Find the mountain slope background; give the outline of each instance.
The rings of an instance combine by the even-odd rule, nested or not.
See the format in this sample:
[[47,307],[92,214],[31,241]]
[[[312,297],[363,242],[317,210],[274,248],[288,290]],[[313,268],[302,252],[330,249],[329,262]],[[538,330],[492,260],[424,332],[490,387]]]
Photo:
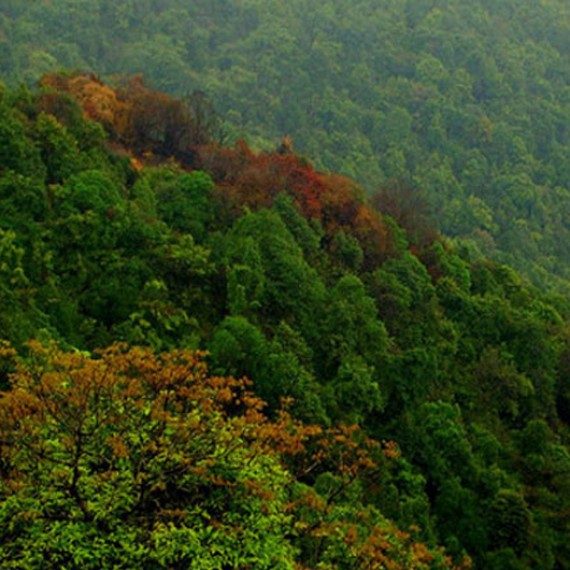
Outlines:
[[151,85],[181,97],[200,89],[210,97],[224,120],[229,139],[246,138],[257,148],[273,148],[284,135],[292,136],[297,151],[313,157],[319,167],[346,174],[372,192],[388,188],[392,194],[417,188],[429,205],[439,227],[446,235],[458,237],[475,258],[483,252],[519,268],[537,284],[568,292],[570,209],[570,8],[565,0],[500,0],[496,2],[457,0],[364,1],[272,0],[161,1],[57,0],[31,3],[5,1],[0,16],[0,71],[9,83],[35,82],[42,73],[58,68],[90,70],[102,75],[144,73]]
[[[255,153],[242,142],[232,147],[217,145],[203,126],[201,107],[149,90],[138,79],[114,90],[93,77],[50,74],[38,90],[0,90],[0,330],[23,360],[16,369],[2,346],[0,429],[3,462],[0,474],[0,556],[19,567],[40,568],[45,561],[31,545],[40,544],[55,563],[79,564],[94,535],[115,565],[128,540],[130,561],[151,556],[167,568],[213,539],[230,561],[237,555],[230,534],[248,556],[262,556],[270,568],[278,555],[290,566],[343,568],[366,563],[406,568],[440,568],[454,565],[432,549],[441,544],[459,567],[470,558],[477,569],[566,568],[570,563],[567,537],[570,530],[570,341],[568,300],[528,286],[512,268],[487,260],[473,261],[430,228],[402,227],[371,204],[357,184],[342,176],[322,172],[289,151]],[[148,422],[146,406],[162,405],[185,356],[159,357],[165,371],[148,350],[127,358],[121,348],[111,349],[108,375],[101,376],[101,358],[84,355],[118,341],[163,352],[175,349],[207,349],[213,393],[228,405],[212,411],[205,396],[195,410],[200,421],[179,412],[175,398],[163,445],[176,451],[171,461],[138,437],[163,425]],[[132,388],[142,398],[116,435],[105,413],[121,415],[113,396],[99,397],[108,377],[110,393],[130,401],[125,377],[153,389]],[[240,414],[244,404],[229,377],[248,377],[270,420]],[[133,460],[149,453],[151,488],[133,486]],[[211,455],[212,441],[200,435],[211,423],[237,445]],[[278,548],[268,552],[255,537],[265,528]],[[252,511],[259,509],[261,527],[242,534]],[[331,442],[324,449],[308,435],[330,433]],[[281,402],[286,401],[294,419],[279,423]],[[384,453],[368,454],[369,438],[384,443]],[[84,454],[82,419],[89,418],[89,447]],[[154,375],[168,384],[153,400]],[[188,465],[182,447],[205,463]],[[108,477],[121,483],[122,494],[116,498]],[[181,401],[188,400],[187,386],[177,384]],[[293,518],[273,517],[287,505]],[[128,527],[117,526],[122,511],[128,514]],[[264,469],[270,469],[278,479],[273,486]],[[273,436],[247,425],[268,426]],[[151,530],[140,533],[141,516]],[[31,337],[48,347],[28,346]],[[54,341],[71,354],[55,351]],[[361,425],[364,432],[339,426]]]
[[[27,2],[5,0],[0,11],[0,74],[10,88],[0,87],[0,334],[21,354],[20,379],[35,362],[28,338],[57,343],[77,356],[55,354],[55,368],[70,358],[82,368],[98,367],[79,355],[119,341],[160,350],[205,348],[213,375],[250,377],[255,394],[267,403],[268,422],[276,422],[283,397],[296,419],[325,429],[357,423],[389,452],[367,474],[355,474],[326,460],[314,473],[289,483],[295,462],[270,450],[266,465],[279,475],[279,502],[299,484],[309,488],[310,506],[300,502],[302,529],[271,517],[277,505],[260,508],[288,565],[357,565],[353,548],[383,548],[382,531],[420,567],[452,562],[409,543],[407,532],[433,549],[442,544],[457,565],[471,556],[474,566],[491,570],[569,567],[570,497],[570,422],[569,242],[570,7],[557,0],[320,2],[315,0],[154,1],[58,0]],[[9,499],[35,505],[14,527],[20,509],[3,502],[5,556],[27,556],[39,533],[46,548],[60,547],[38,528],[54,524],[51,506],[42,520],[32,484]],[[232,492],[223,490],[220,504],[204,502],[237,536],[248,513],[231,510]],[[93,531],[70,475],[71,524],[48,526],[85,539],[76,525],[78,516]],[[185,498],[192,509],[203,498],[199,489],[226,487],[226,480],[205,470]],[[35,85],[42,74],[59,68],[87,70],[94,74],[49,73],[33,91],[19,84]],[[66,482],[66,471],[29,471],[30,475]],[[231,484],[252,472],[221,464]],[[232,402],[219,428],[226,434],[236,417]],[[97,480],[104,466],[87,461],[82,467]],[[1,360],[1,379],[6,388],[13,364]],[[257,510],[259,497],[246,486],[246,504]],[[159,488],[157,496],[180,499],[177,488]],[[3,445],[15,446],[8,427],[2,431]],[[366,518],[377,522],[381,536],[371,533]],[[16,446],[10,461],[29,457]],[[271,479],[261,477],[261,491],[271,487]],[[197,527],[209,533],[214,526],[200,521]]]

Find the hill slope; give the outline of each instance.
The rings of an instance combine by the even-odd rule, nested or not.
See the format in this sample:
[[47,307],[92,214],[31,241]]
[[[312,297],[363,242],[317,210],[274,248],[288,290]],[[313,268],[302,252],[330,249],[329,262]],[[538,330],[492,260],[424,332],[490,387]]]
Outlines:
[[[243,142],[230,149],[213,144],[196,107],[151,91],[136,80],[115,91],[89,76],[48,76],[41,91],[0,91],[0,331],[26,356],[26,339],[55,340],[67,348],[90,350],[120,341],[166,351],[175,347],[208,349],[212,374],[250,377],[256,394],[268,402],[268,415],[275,417],[282,398],[292,398],[291,413],[306,422],[323,426],[358,423],[376,440],[398,442],[393,464],[375,470],[341,496],[348,506],[354,499],[401,527],[420,526],[418,539],[444,546],[458,561],[468,553],[478,568],[558,568],[570,564],[567,536],[570,529],[570,459],[567,423],[570,419],[570,343],[568,302],[528,287],[514,270],[487,260],[471,262],[435,233],[409,219],[406,231],[372,206],[357,186],[347,178],[320,172],[284,147],[280,152],[255,154]],[[334,466],[324,463],[316,488],[321,497],[336,498]]]
[[0,31],[0,72],[13,81],[35,81],[43,73],[59,67],[89,69],[103,75],[144,72],[154,86],[181,96],[199,89],[209,94],[235,138],[247,134],[255,146],[272,147],[285,133],[292,136],[298,150],[315,158],[319,166],[351,176],[373,192],[388,185],[392,177],[419,189],[427,199],[444,234],[464,238],[475,257],[480,250],[521,269],[541,286],[556,287],[568,294],[570,205],[570,96],[570,8],[565,0],[542,2],[538,0],[449,0],[369,1],[265,0],[128,2],[56,0],[36,3],[4,2]]

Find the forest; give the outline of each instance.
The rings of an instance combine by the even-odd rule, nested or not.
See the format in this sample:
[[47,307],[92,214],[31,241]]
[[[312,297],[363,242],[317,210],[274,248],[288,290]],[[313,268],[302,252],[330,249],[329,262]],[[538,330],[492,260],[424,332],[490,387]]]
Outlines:
[[292,137],[297,151],[315,161],[317,168],[347,175],[371,192],[398,187],[420,189],[441,231],[461,242],[475,256],[488,256],[519,269],[536,284],[569,294],[570,192],[570,6],[566,0],[288,0],[56,0],[37,2],[4,0],[0,12],[0,77],[14,87],[21,82],[35,83],[42,74],[59,68],[92,71],[105,78],[142,72],[154,88],[183,98],[198,90],[207,94],[224,120],[224,135],[230,143],[243,138],[255,149],[272,150],[285,134]]
[[244,143],[220,147],[204,125],[217,125],[204,101],[181,101],[149,89],[137,78],[114,90],[93,76],[51,74],[36,91],[2,89],[0,101],[1,218],[0,329],[7,344],[1,353],[4,396],[0,401],[1,472],[0,557],[5,568],[97,568],[385,568],[469,568],[561,568],[570,563],[567,538],[570,527],[570,460],[567,423],[570,418],[570,340],[568,299],[529,286],[513,269],[489,260],[471,261],[421,218],[407,218],[407,229],[377,209],[352,180],[319,171],[283,144],[277,151],[255,153]]
[[34,3],[6,0],[0,10],[0,235],[0,567],[8,569],[54,569],[341,570],[350,569],[557,570],[570,567],[570,308],[567,239],[570,227],[569,114],[569,8],[565,2],[432,0],[360,2],[293,0],[286,4],[270,0],[160,1],[54,0]]

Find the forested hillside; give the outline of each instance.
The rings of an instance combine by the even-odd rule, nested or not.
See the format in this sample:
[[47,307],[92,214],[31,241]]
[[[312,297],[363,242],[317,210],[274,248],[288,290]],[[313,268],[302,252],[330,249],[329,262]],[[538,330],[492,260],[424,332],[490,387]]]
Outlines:
[[568,284],[558,277],[570,278],[570,138],[570,4],[565,0],[350,0],[288,0],[159,0],[60,0],[28,2],[4,0],[0,14],[0,74],[13,85],[22,80],[34,83],[42,73],[60,68],[91,70],[103,75],[144,73],[153,86],[182,97],[200,89],[210,97],[224,120],[230,140],[245,136],[254,147],[273,148],[284,134],[292,137],[297,150],[315,159],[318,166],[350,176],[372,192],[388,188],[392,194],[415,188],[426,198],[440,228],[447,235],[461,237],[475,259],[480,251],[521,269],[538,284],[569,292]]
[[[243,142],[230,147],[215,143],[218,125],[206,100],[199,93],[184,102],[150,90],[137,78],[114,90],[93,77],[51,74],[37,91],[0,89],[0,332],[16,349],[1,349],[4,394],[0,401],[0,558],[3,568],[402,568],[468,568],[499,570],[570,567],[570,460],[568,424],[570,417],[570,301],[527,286],[513,269],[486,259],[473,260],[430,227],[422,216],[402,216],[403,226],[374,205],[351,179],[319,171],[285,144],[276,152],[255,153]],[[101,353],[92,351],[123,342]]]

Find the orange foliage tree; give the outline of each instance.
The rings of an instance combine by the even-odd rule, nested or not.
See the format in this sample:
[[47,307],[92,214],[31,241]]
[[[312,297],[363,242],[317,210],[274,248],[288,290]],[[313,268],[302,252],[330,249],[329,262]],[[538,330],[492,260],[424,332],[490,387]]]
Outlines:
[[49,109],[56,110],[54,101],[61,101],[62,95],[69,95],[78,102],[87,118],[102,124],[113,140],[138,156],[155,156],[159,159],[173,158],[190,167],[195,159],[195,147],[210,143],[219,129],[218,121],[212,106],[202,92],[195,92],[185,100],[176,99],[166,94],[149,89],[144,84],[142,75],[133,76],[120,88],[114,89],[104,84],[94,74],[84,74],[69,76],[53,73],[45,76],[40,83],[46,92],[43,96],[44,106],[49,103]]
[[[357,490],[366,477],[373,477],[380,457],[393,457],[396,452],[392,445],[383,451],[356,427],[324,428],[304,425],[283,410],[272,420],[263,414],[264,403],[248,391],[249,381],[209,376],[201,354],[183,350],[157,355],[147,349],[117,345],[91,356],[31,344],[28,358],[16,362],[9,389],[0,398],[0,557],[5,567],[38,568],[84,567],[301,569],[318,567],[335,568],[450,568],[452,563],[439,551],[429,549],[393,527],[374,507],[362,505]],[[13,352],[5,348],[2,355],[13,358]]]
[[329,245],[335,236],[340,231],[354,236],[362,248],[366,267],[370,269],[394,253],[394,246],[389,227],[378,212],[369,205],[361,189],[352,181],[345,177],[316,171],[307,161],[293,154],[291,142],[287,143],[287,151],[255,153],[241,140],[232,148],[222,147],[214,141],[219,124],[212,107],[203,93],[197,92],[184,101],[147,88],[141,75],[132,77],[120,89],[112,89],[90,74],[67,77],[59,74],[51,74],[44,77],[42,84],[47,91],[42,98],[42,110],[58,115],[63,95],[70,95],[79,103],[86,117],[103,125],[113,141],[135,156],[135,166],[141,161],[155,163],[168,159],[175,159],[185,168],[200,168],[209,173],[217,184],[215,197],[228,217],[237,217],[245,209],[271,207],[277,195],[284,191],[293,197],[296,208],[305,218],[318,220],[322,225]]
[[293,154],[277,152],[254,154],[242,140],[232,149],[211,145],[200,147],[197,165],[211,174],[217,183],[217,198],[230,215],[237,216],[246,208],[255,209],[272,206],[277,195],[284,191],[293,197],[296,208],[305,218],[318,220],[322,225],[329,243],[339,231],[355,236],[362,248],[367,266],[371,268],[394,253],[394,246],[389,227],[385,224],[380,213],[369,205],[361,189],[348,178],[316,171],[312,166]]

